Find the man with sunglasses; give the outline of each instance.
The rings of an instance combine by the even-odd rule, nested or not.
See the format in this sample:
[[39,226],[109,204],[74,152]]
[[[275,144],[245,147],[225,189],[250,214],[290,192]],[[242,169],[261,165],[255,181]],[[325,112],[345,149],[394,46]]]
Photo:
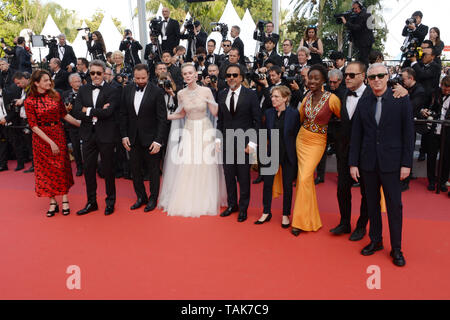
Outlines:
[[416,56],[411,57],[411,66],[416,73],[416,81],[424,87],[427,98],[426,105],[430,105],[432,100],[433,95],[437,93],[439,89],[439,83],[440,79],[441,67],[434,60],[436,56],[436,50],[433,48],[424,48],[422,57],[420,62]]
[[83,142],[82,149],[84,164],[84,173],[86,185],[87,197],[87,204],[83,209],[77,212],[78,215],[82,215],[98,210],[97,199],[97,187],[96,174],[98,154],[100,153],[101,161],[100,163],[105,180],[106,192],[107,196],[106,201],[105,215],[113,214],[116,197],[115,177],[114,168],[114,150],[116,134],[118,130],[115,114],[119,98],[117,95],[117,90],[103,80],[106,67],[105,63],[100,60],[95,60],[90,63],[90,75],[92,83],[81,87],[76,99],[73,113],[76,118],[81,120],[80,131],[80,136]]
[[[246,88],[241,84],[244,79],[244,68],[237,64],[230,64],[226,70],[226,80],[229,88],[218,93],[218,102],[219,106],[218,115],[217,128],[220,132],[223,140],[217,138],[216,142],[218,149],[223,149],[223,163],[228,199],[228,208],[221,213],[222,218],[228,216],[235,212],[239,211],[238,222],[244,222],[247,218],[247,211],[250,199],[250,153],[256,152],[257,142],[255,138],[245,137],[245,147],[241,149],[241,145],[237,136],[240,130],[253,132],[258,135],[261,124],[262,115],[256,94],[253,90]],[[239,183],[240,195],[238,203],[236,180]],[[239,160],[245,160],[240,164]],[[229,149],[230,145],[234,146]]]
[[355,182],[361,177],[365,188],[370,226],[369,235],[371,242],[360,253],[365,256],[371,255],[378,251],[383,249],[381,215],[380,210],[381,186],[385,195],[392,251],[390,254],[396,266],[405,266],[405,259],[401,250],[402,228],[402,220],[401,181],[409,176],[412,165],[414,146],[414,129],[412,109],[409,97],[395,99],[392,91],[388,86],[388,71],[384,64],[372,64],[367,72],[371,91],[359,99],[353,118],[351,141],[349,156],[350,173]]

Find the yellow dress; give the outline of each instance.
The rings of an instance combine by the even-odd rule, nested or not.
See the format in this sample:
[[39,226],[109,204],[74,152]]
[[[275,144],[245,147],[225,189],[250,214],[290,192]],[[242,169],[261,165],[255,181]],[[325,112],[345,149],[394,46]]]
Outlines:
[[296,145],[298,160],[298,176],[295,201],[293,213],[292,227],[306,231],[316,231],[322,227],[317,201],[314,180],[314,171],[323,155],[326,146],[328,122],[333,114],[340,118],[340,113],[341,103],[338,97],[331,93],[325,91],[319,103],[315,106],[312,105],[312,94],[310,93],[305,97],[299,109],[300,115],[300,121],[303,123],[296,140]]

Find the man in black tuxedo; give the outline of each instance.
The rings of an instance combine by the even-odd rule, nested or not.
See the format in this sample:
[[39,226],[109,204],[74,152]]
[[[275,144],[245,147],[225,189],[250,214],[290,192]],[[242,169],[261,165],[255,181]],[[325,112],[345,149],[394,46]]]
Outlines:
[[69,77],[69,73],[61,68],[61,61],[57,58],[52,58],[49,63],[49,67],[52,73],[51,75],[54,83],[54,89],[58,91],[61,94],[65,91],[69,90],[69,83],[68,79]]
[[8,87],[13,84],[13,79],[12,81],[13,76],[16,71],[10,67],[10,64],[9,64],[7,59],[3,58],[0,58],[0,88],[4,89]]
[[66,37],[63,33],[57,36],[58,40],[58,45],[51,47],[49,53],[43,61],[49,61],[53,58],[58,58],[61,62],[61,68],[67,72],[72,73],[76,67],[77,61],[76,56],[72,47],[66,44]]
[[402,32],[402,36],[407,37],[413,38],[417,38],[419,43],[423,42],[428,33],[428,26],[424,25],[420,22],[422,22],[423,15],[421,11],[417,11],[412,14],[412,19],[414,19],[415,23],[408,23],[404,28]]
[[[347,234],[351,232],[351,217],[352,195],[351,191],[353,183],[348,162],[349,156],[350,140],[354,116],[359,100],[367,95],[372,91],[364,84],[366,67],[362,62],[350,62],[347,67],[346,71],[345,82],[347,87],[342,94],[338,95],[342,103],[340,121],[335,128],[336,130],[336,149],[338,180],[337,195],[340,212],[340,223],[334,228],[329,231],[336,235]],[[362,239],[366,233],[366,228],[369,221],[365,188],[364,182],[360,184],[361,199],[360,214],[354,231],[350,237],[350,241],[358,241]]]
[[[130,155],[131,170],[133,179],[133,184],[137,199],[136,203],[131,206],[130,210],[135,210],[146,204],[144,211],[149,212],[156,208],[159,193],[160,179],[160,165],[161,155],[160,148],[165,143],[168,133],[167,109],[166,109],[163,90],[149,82],[149,72],[148,67],[144,64],[135,65],[134,72],[134,78],[135,84],[130,84],[124,88],[121,100],[120,116],[120,128],[123,145]],[[150,197],[148,197],[143,180],[142,166],[143,162],[146,162],[150,171]]]
[[203,85],[210,88],[216,101],[217,101],[217,97],[219,92],[228,87],[226,83],[223,79],[219,79],[219,69],[217,65],[213,64],[208,64],[207,74],[202,80]]
[[357,60],[362,62],[368,67],[368,59],[372,46],[375,41],[373,33],[373,29],[369,29],[369,25],[368,20],[372,15],[362,6],[361,1],[356,1],[354,0],[352,6],[353,13],[355,14],[355,17],[351,17],[348,22],[345,17],[341,18],[345,26],[350,32],[352,41],[354,45],[358,50],[358,58]]
[[90,75],[93,83],[81,87],[77,96],[73,112],[75,117],[81,121],[80,130],[80,136],[83,142],[82,147],[84,162],[84,172],[88,202],[84,208],[76,213],[82,215],[98,210],[96,191],[97,187],[96,174],[98,155],[100,152],[102,173],[105,179],[106,193],[107,194],[106,201],[105,215],[113,214],[116,197],[116,193],[114,167],[114,140],[118,128],[115,117],[116,108],[120,99],[116,94],[117,90],[112,87],[104,81],[104,74],[106,67],[105,63],[100,60],[93,60],[90,65]]
[[140,64],[141,62],[139,55],[139,51],[143,49],[142,45],[138,41],[133,38],[132,31],[128,29],[127,28],[124,32],[123,39],[120,44],[119,49],[121,51],[125,51],[125,63],[129,64],[133,68],[136,64]]
[[[218,102],[219,106],[217,128],[223,137],[215,141],[219,148],[223,149],[224,172],[226,183],[228,199],[228,208],[220,214],[223,217],[229,216],[231,213],[239,211],[238,222],[244,222],[247,218],[247,209],[249,205],[250,197],[250,153],[255,152],[257,145],[257,135],[261,126],[261,120],[262,116],[257,97],[255,92],[242,86],[241,84],[244,77],[244,72],[243,67],[233,63],[226,68],[226,77],[229,88],[218,93]],[[240,137],[235,131],[240,129],[244,131],[250,130],[250,137]],[[238,204],[236,178],[239,184],[240,192],[239,202]],[[226,132],[232,130],[231,134]]]
[[207,52],[206,61],[205,63],[207,67],[212,64],[214,64],[220,67],[221,61],[221,56],[217,54],[214,53],[216,48],[216,42],[214,39],[210,39],[207,43]]
[[229,65],[235,64],[239,64],[240,66],[240,60],[239,51],[237,48],[233,48],[229,51],[228,55],[228,59],[222,61],[219,71],[219,78],[225,80],[226,80],[226,69],[227,69]]
[[237,48],[239,52],[239,63],[243,65],[245,65],[245,59],[244,44],[242,40],[241,40],[239,36],[240,34],[240,27],[238,26],[233,26],[231,29],[230,34],[231,36],[234,40],[232,46],[232,48]]
[[440,78],[441,68],[438,63],[435,62],[434,59],[436,55],[436,50],[433,48],[424,48],[423,51],[422,60],[417,62],[417,57],[413,56],[410,60],[411,62],[411,66],[414,70],[416,74],[416,81],[424,87],[427,98],[425,104],[430,105],[431,104],[433,95],[437,93],[439,89],[439,84]]
[[178,21],[170,18],[170,10],[167,8],[163,8],[162,11],[163,18],[162,27],[162,50],[165,51],[167,50],[173,53],[173,49],[179,45],[180,37],[180,26]]
[[414,129],[412,108],[408,97],[394,99],[392,90],[387,86],[388,78],[388,69],[382,64],[372,64],[368,71],[368,76],[371,92],[359,100],[353,119],[349,158],[350,172],[353,179],[357,182],[361,171],[362,182],[365,186],[370,225],[369,235],[371,242],[361,252],[362,256],[372,255],[377,251],[383,249],[382,236],[382,227],[380,210],[381,186],[385,195],[389,225],[391,245],[392,249],[390,254],[396,266],[405,266],[405,259],[401,251],[402,225],[402,207],[400,182],[409,176],[412,163],[414,146]]
[[283,63],[281,56],[276,52],[274,39],[270,38],[266,38],[265,43],[265,49],[267,53],[267,58],[266,56],[261,65],[262,67],[266,66],[267,61],[271,61],[276,65],[282,67]]
[[[193,60],[193,58],[196,54],[198,49],[201,48],[205,48],[206,46],[207,37],[208,37],[207,33],[202,30],[200,21],[196,20],[194,23],[194,28],[192,36],[189,32],[185,32],[185,33],[180,35],[180,39],[186,39],[188,40],[188,44],[186,58],[186,62],[194,61]],[[190,37],[193,36],[193,38]]]
[[276,47],[280,37],[278,33],[273,32],[274,26],[274,24],[270,21],[266,23],[266,32],[261,34],[262,35],[258,35],[259,31],[258,27],[254,32],[253,37],[254,40],[257,40],[261,42],[261,44],[260,51],[264,50],[264,44],[267,38],[271,38],[274,40],[275,46]]
[[85,58],[78,58],[77,61],[77,66],[76,64],[78,74],[80,75],[82,81],[82,85],[84,85],[92,83],[92,80],[89,73],[89,63],[87,59]]
[[[175,82],[177,91],[183,89],[183,80],[180,67],[174,65],[173,62],[173,54],[170,53],[170,51],[164,51],[162,54],[162,61],[166,66],[166,71],[161,70],[163,71],[161,72],[169,72],[171,76],[173,81]],[[160,71],[156,75],[157,79],[161,73]],[[157,65],[161,65],[158,62]]]
[[282,45],[283,55],[281,56],[282,62],[283,71],[287,71],[289,68],[289,66],[293,65],[298,64],[298,58],[296,54],[292,52],[293,48],[293,41],[289,39],[285,39],[287,40],[284,40]]

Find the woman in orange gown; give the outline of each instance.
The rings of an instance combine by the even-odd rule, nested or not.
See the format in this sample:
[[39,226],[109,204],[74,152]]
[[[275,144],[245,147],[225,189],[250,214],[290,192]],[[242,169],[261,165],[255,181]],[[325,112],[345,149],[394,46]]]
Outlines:
[[323,90],[323,86],[327,81],[327,70],[321,65],[313,65],[308,72],[308,79],[307,83],[309,90],[299,109],[302,126],[297,137],[296,145],[298,160],[298,179],[292,224],[292,234],[297,236],[303,231],[316,231],[322,227],[316,196],[314,180],[314,171],[320,160],[326,147],[328,123],[333,113],[339,118],[341,105],[339,98],[333,94]]

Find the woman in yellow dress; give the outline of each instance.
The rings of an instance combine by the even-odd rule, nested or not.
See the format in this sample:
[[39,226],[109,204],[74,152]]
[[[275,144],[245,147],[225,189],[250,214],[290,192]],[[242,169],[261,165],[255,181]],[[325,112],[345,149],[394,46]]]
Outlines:
[[326,147],[328,123],[333,113],[339,118],[341,105],[339,98],[330,92],[323,90],[323,86],[327,81],[327,70],[321,65],[312,65],[309,71],[307,83],[309,91],[301,104],[299,109],[302,126],[297,137],[296,145],[298,160],[298,179],[292,224],[292,234],[297,236],[303,231],[316,231],[322,227],[317,201],[314,180],[314,171],[320,160]]

